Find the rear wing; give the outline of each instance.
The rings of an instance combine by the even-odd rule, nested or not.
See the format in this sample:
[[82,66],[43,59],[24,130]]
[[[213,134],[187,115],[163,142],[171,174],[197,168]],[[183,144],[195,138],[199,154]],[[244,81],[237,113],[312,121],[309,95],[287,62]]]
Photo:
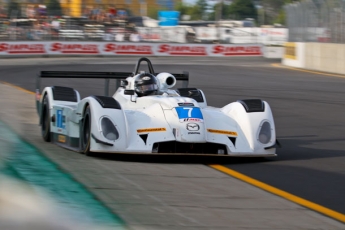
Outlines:
[[[110,79],[116,79],[116,89],[121,86],[120,81],[129,77],[134,76],[134,73],[130,72],[92,72],[72,71],[41,71],[38,75],[36,79],[36,94],[40,95],[41,89],[41,78],[53,78],[68,79],[72,78],[77,79],[105,79],[104,92],[104,96],[109,96],[109,91]],[[189,72],[184,72],[181,74],[172,74],[177,79],[175,80],[183,81],[182,83],[184,88],[188,87],[189,77]],[[154,73],[155,77],[159,73]]]

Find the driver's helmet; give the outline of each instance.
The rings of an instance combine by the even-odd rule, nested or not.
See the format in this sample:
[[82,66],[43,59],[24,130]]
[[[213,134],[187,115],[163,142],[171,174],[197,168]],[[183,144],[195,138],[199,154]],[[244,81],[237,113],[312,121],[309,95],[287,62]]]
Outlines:
[[139,75],[135,81],[135,83],[134,88],[135,86],[135,91],[140,98],[142,96],[155,95],[158,89],[158,86],[157,81],[155,76],[149,73],[143,73]]

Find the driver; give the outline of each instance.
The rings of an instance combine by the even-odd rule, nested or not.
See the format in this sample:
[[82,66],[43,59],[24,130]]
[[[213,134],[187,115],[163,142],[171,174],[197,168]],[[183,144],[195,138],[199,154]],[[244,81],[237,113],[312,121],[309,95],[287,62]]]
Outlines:
[[152,95],[156,95],[156,94],[158,90],[158,86],[157,81],[155,76],[149,73],[141,73],[137,78],[134,85],[135,91],[139,97],[144,96]]

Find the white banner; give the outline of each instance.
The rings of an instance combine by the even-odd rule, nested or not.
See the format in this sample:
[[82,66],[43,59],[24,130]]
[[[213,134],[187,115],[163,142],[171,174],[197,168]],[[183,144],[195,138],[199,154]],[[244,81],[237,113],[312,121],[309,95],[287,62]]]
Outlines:
[[49,42],[46,46],[46,50],[47,54],[54,55],[97,55],[101,54],[100,49],[100,43],[94,42]]
[[151,43],[107,42],[78,42],[74,41],[69,42],[65,41],[33,42],[27,42],[0,42],[0,56],[14,56],[47,55],[58,56],[79,55],[83,56],[87,55],[108,56],[121,56],[128,55],[151,56],[231,56],[263,56],[262,45],[258,44],[189,44],[167,43]]
[[133,55],[150,56],[154,56],[155,54],[155,48],[156,44],[144,43],[112,43],[108,42],[106,43],[100,43],[100,51],[102,55],[107,55],[105,56],[114,55]]
[[171,44],[166,43],[168,44],[157,44],[155,55],[160,56],[208,56],[209,51],[208,53],[209,46],[204,44],[205,45],[199,44]]
[[38,43],[36,42],[0,42],[0,55],[27,55],[40,55],[46,54],[47,47],[46,49],[46,47],[47,43],[43,42]]
[[263,56],[262,47],[262,45],[252,45],[248,44],[244,45],[211,45],[211,51],[208,56]]

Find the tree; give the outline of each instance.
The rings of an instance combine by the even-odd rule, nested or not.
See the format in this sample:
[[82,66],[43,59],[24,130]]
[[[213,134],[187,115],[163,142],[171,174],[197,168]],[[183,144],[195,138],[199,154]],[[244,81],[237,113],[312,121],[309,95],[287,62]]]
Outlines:
[[47,15],[50,16],[62,16],[62,9],[59,1],[57,0],[49,0],[47,4]]
[[21,17],[21,11],[19,3],[15,0],[11,0],[8,6],[8,16],[11,18],[16,18]]
[[218,3],[213,6],[213,10],[209,15],[209,20],[214,20],[229,19],[230,17],[230,13],[229,8],[230,10],[230,5],[224,4],[223,2],[219,2],[221,3]]
[[208,8],[208,5],[206,0],[198,0],[196,3],[197,9],[198,7],[198,12],[200,15],[199,14],[200,19],[205,19],[207,17],[206,12]]
[[203,18],[203,14],[201,9],[199,5],[195,4],[197,5],[192,6],[189,11],[189,15],[191,16],[191,20],[201,20]]
[[256,20],[258,15],[257,10],[255,6],[252,1],[253,0],[234,0],[230,6],[229,5],[229,9],[230,17],[234,19],[241,20],[247,18],[252,18]]
[[285,24],[285,14],[284,5],[290,3],[298,1],[296,0],[261,0],[261,4],[262,8],[260,11],[260,18],[261,24],[269,24],[276,23]]
[[180,3],[179,1],[175,7],[175,10],[180,12],[180,19],[181,19],[183,15],[189,15],[191,6],[187,4],[186,4],[181,1]]
[[202,10],[200,6],[197,4],[193,5],[185,4],[181,2],[176,6],[176,10],[180,12],[180,17],[182,18],[183,15],[188,15],[190,16],[190,20],[201,20],[203,16]]
[[148,7],[148,9],[147,16],[153,19],[159,20],[158,19],[158,12],[162,10],[162,9],[157,7],[152,6]]

